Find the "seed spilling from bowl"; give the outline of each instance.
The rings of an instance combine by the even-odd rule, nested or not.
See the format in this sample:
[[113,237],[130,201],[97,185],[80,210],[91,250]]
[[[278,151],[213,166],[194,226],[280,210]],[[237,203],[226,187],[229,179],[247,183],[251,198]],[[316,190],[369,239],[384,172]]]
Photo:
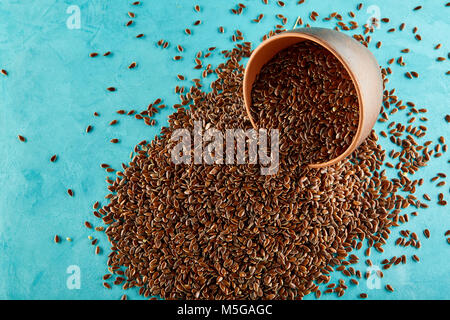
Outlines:
[[[113,248],[108,261],[109,269],[118,270],[124,266],[127,280],[122,286],[126,289],[136,286],[140,287],[139,293],[144,296],[156,295],[169,299],[293,299],[318,291],[317,284],[330,282],[329,274],[333,269],[342,270],[344,274],[362,273],[345,267],[350,248],[362,248],[358,244],[365,239],[378,251],[383,251],[380,235],[388,232],[392,222],[387,214],[380,214],[403,204],[392,184],[378,166],[385,153],[376,142],[376,135],[372,132],[364,143],[345,161],[322,169],[313,169],[299,163],[297,154],[281,152],[279,171],[274,177],[261,175],[258,166],[246,164],[240,165],[173,164],[170,156],[174,143],[171,139],[173,131],[181,128],[192,129],[193,120],[202,120],[220,130],[231,128],[246,130],[252,128],[246,116],[242,91],[244,68],[238,65],[242,58],[250,56],[250,43],[230,51],[227,61],[219,66],[218,79],[211,84],[212,91],[208,94],[195,86],[190,89],[190,109],[179,108],[169,119],[169,126],[161,130],[161,137],[149,143],[145,142],[136,146],[133,159],[118,178],[109,182],[109,203],[98,210],[107,226],[106,233]],[[263,101],[266,92],[255,90],[254,101]],[[337,288],[341,297],[344,293],[345,285],[341,283]],[[385,193],[389,190],[392,200],[386,200]],[[381,191],[372,187],[380,185]],[[368,191],[365,196],[360,190]]]

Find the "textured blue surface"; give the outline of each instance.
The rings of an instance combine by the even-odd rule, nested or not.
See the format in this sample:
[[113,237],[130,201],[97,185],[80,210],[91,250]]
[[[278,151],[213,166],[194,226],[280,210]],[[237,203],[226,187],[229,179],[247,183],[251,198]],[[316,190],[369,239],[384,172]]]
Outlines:
[[[198,50],[216,46],[221,50],[232,48],[231,34],[239,28],[248,40],[258,44],[262,36],[278,22],[274,14],[280,13],[289,18],[288,26],[292,26],[299,14],[306,22],[312,9],[321,14],[314,26],[334,26],[333,22],[323,22],[321,18],[336,10],[349,22],[348,11],[355,11],[357,1],[338,0],[309,1],[297,7],[296,1],[286,1],[286,7],[280,9],[273,0],[266,6],[259,0],[244,1],[248,8],[239,17],[230,13],[237,3],[233,1],[143,1],[139,7],[130,6],[131,1],[85,0],[61,1],[53,0],[25,1],[2,0],[0,6],[0,66],[9,72],[8,77],[0,76],[0,276],[0,299],[118,299],[123,292],[119,288],[103,289],[101,276],[107,272],[106,266],[108,243],[104,234],[83,227],[84,220],[94,221],[91,205],[106,194],[105,173],[98,164],[105,162],[119,170],[121,162],[127,162],[132,148],[143,139],[151,140],[166,123],[166,118],[174,109],[167,108],[157,116],[157,127],[151,128],[131,117],[116,115],[118,109],[141,109],[159,96],[170,106],[179,100],[172,90],[178,84],[191,85],[188,81],[180,82],[175,75],[182,74],[189,78],[200,77],[193,67],[193,57]],[[442,117],[449,112],[449,77],[444,74],[450,69],[448,61],[436,62],[436,57],[448,55],[450,28],[448,22],[450,8],[445,6],[446,1],[384,1],[376,1],[382,17],[389,17],[392,21],[374,32],[373,39],[383,41],[382,49],[375,49],[373,40],[370,47],[383,66],[390,57],[399,57],[401,49],[408,47],[412,52],[404,55],[407,66],[394,65],[388,88],[395,87],[400,98],[427,109],[429,131],[425,139],[436,141],[442,134],[450,141],[449,130]],[[422,210],[403,227],[394,228],[384,255],[373,254],[371,258],[377,264],[383,258],[406,253],[408,264],[393,267],[385,273],[380,290],[369,290],[363,280],[358,288],[350,287],[341,299],[354,299],[364,290],[372,299],[450,299],[450,248],[443,233],[450,228],[449,207],[436,206],[437,193],[442,191],[449,200],[449,185],[439,188],[429,181],[437,172],[448,172],[448,153],[438,159],[433,159],[419,174],[427,181],[415,194],[420,198],[425,191],[432,197],[429,209]],[[422,240],[422,249],[401,249],[393,245],[399,231],[406,228],[415,231]],[[66,268],[75,264],[81,269],[81,289],[72,291],[66,287]],[[70,5],[78,5],[81,13],[81,29],[67,29],[66,22],[70,15],[65,12]],[[99,238],[105,253],[96,256],[89,240],[89,235]],[[369,16],[365,9],[372,3],[366,1],[356,20],[363,25]],[[185,48],[183,61],[173,62],[177,43]],[[420,72],[420,79],[407,80],[403,73],[412,70]],[[398,26],[401,22],[407,23],[404,32],[387,33],[387,29]],[[73,238],[72,242],[53,243],[54,234]],[[166,51],[157,47],[156,42],[162,38],[172,43]],[[112,56],[89,58],[88,53],[95,51],[101,53],[111,50]],[[136,12],[135,24],[127,29],[128,11]],[[411,29],[418,26],[423,42],[415,41]],[[260,12],[266,14],[259,25],[251,22]],[[390,152],[393,144],[381,137],[380,143]],[[424,228],[430,229],[432,236],[427,240],[421,235]],[[397,290],[390,294],[383,288],[387,282]],[[210,60],[215,64],[222,60],[217,51]],[[390,120],[406,119],[404,113],[397,113]],[[413,253],[421,257],[420,263],[414,263],[410,258]],[[133,71],[126,68],[133,60],[139,64]],[[26,144],[18,141],[18,133],[28,138]],[[186,26],[194,31],[190,38],[184,34]],[[199,14],[194,11],[193,6],[198,3],[203,8]],[[59,155],[56,164],[48,161],[53,154]],[[220,35],[216,29],[222,24],[227,32]],[[120,120],[117,126],[107,125],[113,118]],[[118,87],[115,93],[105,91],[108,86]],[[71,187],[76,195],[72,199],[66,192]],[[422,3],[424,8],[416,12],[411,9]],[[84,132],[88,125],[95,127],[90,134]],[[375,126],[378,132],[387,126],[379,123]],[[201,18],[202,25],[195,27],[191,24]],[[135,35],[142,32],[147,36],[136,40]],[[119,144],[110,144],[112,138],[121,139]],[[432,48],[438,43],[444,44],[439,51]],[[127,292],[131,298],[137,298],[136,291]],[[323,299],[336,299],[335,293]],[[92,116],[96,110],[101,117]],[[361,263],[363,273],[366,267]]]

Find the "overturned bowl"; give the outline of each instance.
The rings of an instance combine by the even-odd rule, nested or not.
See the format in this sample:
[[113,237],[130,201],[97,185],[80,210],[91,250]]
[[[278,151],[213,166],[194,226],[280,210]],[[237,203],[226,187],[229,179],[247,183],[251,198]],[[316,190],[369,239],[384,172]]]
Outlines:
[[323,47],[335,56],[345,68],[353,81],[358,97],[359,116],[358,129],[347,149],[335,158],[326,162],[308,164],[312,168],[319,168],[332,165],[344,159],[354,151],[369,136],[381,109],[383,94],[383,82],[380,67],[373,54],[363,45],[354,39],[338,31],[322,28],[301,28],[285,32],[272,37],[261,43],[253,52],[247,64],[244,76],[243,91],[244,101],[247,113],[253,127],[259,129],[251,114],[252,100],[252,90],[253,84],[262,67],[278,53],[286,48],[303,41],[309,40]]

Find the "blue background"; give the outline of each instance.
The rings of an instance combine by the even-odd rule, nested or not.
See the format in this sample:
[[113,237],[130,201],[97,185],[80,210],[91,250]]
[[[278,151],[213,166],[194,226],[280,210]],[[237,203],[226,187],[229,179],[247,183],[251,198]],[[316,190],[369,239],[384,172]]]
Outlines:
[[[288,0],[286,7],[280,9],[273,0],[266,6],[259,0],[241,1],[248,5],[241,16],[231,14],[230,9],[236,7],[238,1],[157,1],[143,0],[140,6],[130,6],[131,1],[80,0],[66,1],[53,0],[25,1],[2,0],[0,6],[0,66],[10,73],[0,77],[0,238],[0,299],[119,299],[123,292],[119,287],[109,290],[103,289],[101,276],[107,272],[106,262],[109,245],[104,234],[84,228],[84,220],[101,225],[92,214],[92,204],[107,194],[104,170],[100,168],[100,163],[107,163],[119,170],[121,162],[128,162],[130,152],[137,143],[144,139],[151,140],[167,122],[167,117],[174,109],[167,108],[157,115],[157,127],[149,127],[131,117],[116,115],[116,109],[141,110],[160,96],[169,107],[179,101],[173,90],[176,85],[191,85],[190,81],[179,81],[175,74],[184,74],[188,79],[199,77],[199,72],[193,69],[195,52],[216,45],[220,50],[232,48],[231,35],[239,28],[247,40],[258,44],[263,34],[280,21],[274,15],[280,13],[289,18],[287,28],[292,27],[298,15],[314,26],[334,27],[336,22],[323,22],[322,18],[334,11],[341,13],[345,21],[349,21],[348,11],[354,11],[361,26],[369,18],[368,5],[376,3],[382,16],[392,20],[375,31],[370,48],[383,66],[390,57],[400,57],[400,49],[411,48],[411,53],[403,55],[407,66],[394,65],[388,88],[396,88],[399,98],[428,109],[428,135],[423,139],[436,141],[442,134],[450,141],[448,126],[443,119],[449,108],[449,62],[436,62],[436,57],[448,55],[450,28],[448,22],[450,8],[444,6],[447,1],[365,1],[363,10],[356,12],[357,1],[339,0],[307,1],[302,6]],[[432,197],[429,209],[422,210],[405,225],[394,229],[383,254],[372,254],[371,259],[378,264],[384,258],[406,254],[409,263],[393,267],[385,273],[380,290],[367,288],[364,279],[357,288],[351,285],[342,299],[356,299],[360,292],[367,292],[372,299],[448,299],[450,286],[449,247],[443,233],[450,228],[448,208],[436,205],[438,192],[443,192],[450,201],[448,185],[438,188],[428,180],[439,172],[448,172],[448,153],[438,159],[434,159],[415,176],[424,177],[426,182],[416,193],[419,199],[425,191]],[[418,234],[422,243],[422,249],[401,249],[393,244],[401,229],[410,229]],[[68,290],[66,268],[75,264],[81,269],[81,290]],[[66,11],[70,5],[78,5],[81,11],[81,29],[68,29],[65,24],[70,15]],[[96,256],[88,235],[99,237],[104,253]],[[177,43],[185,48],[182,61],[174,62]],[[89,52],[103,52],[113,51],[110,57],[89,58]],[[420,72],[420,79],[408,80],[403,73],[412,70]],[[73,238],[72,242],[53,243],[54,234]],[[407,23],[404,32],[387,33],[387,28],[398,27],[401,22]],[[135,24],[127,29],[128,11],[136,12]],[[155,45],[160,38],[170,42],[170,47],[164,50]],[[411,29],[418,26],[423,42],[415,41]],[[321,15],[315,24],[307,18],[313,9]],[[400,112],[389,118],[395,121],[406,120],[406,112]],[[209,60],[215,65],[223,60],[217,50]],[[388,152],[394,147],[386,138],[379,139]],[[421,235],[424,228],[431,229],[431,238],[427,240]],[[260,12],[266,15],[259,24],[251,22]],[[383,288],[389,282],[396,290],[390,294]],[[139,64],[133,71],[126,68],[133,60]],[[118,91],[112,94],[104,89],[110,86],[118,87]],[[18,133],[28,138],[26,143],[18,142]],[[415,253],[422,259],[418,264],[410,259]],[[186,36],[183,30],[188,27],[194,31],[192,36]],[[201,13],[196,13],[192,7],[196,4],[202,5]],[[384,43],[381,49],[374,49],[375,42],[380,40]],[[48,161],[53,154],[59,155],[56,164]],[[132,298],[139,298],[134,289],[126,293]],[[386,124],[376,123],[377,132],[386,128]],[[66,192],[71,187],[76,195],[72,199]],[[88,125],[95,127],[89,135],[84,131]],[[217,30],[222,24],[227,32],[221,35]],[[425,7],[414,13],[412,8],[420,4]],[[107,125],[113,119],[120,120],[117,126]],[[202,25],[195,27],[191,24],[200,18]],[[143,39],[135,39],[137,33],[146,33]],[[119,144],[109,143],[112,138],[121,139]],[[444,44],[440,50],[433,49],[438,42]],[[333,293],[322,298],[337,299]],[[362,261],[360,270],[365,273],[366,267]],[[357,254],[365,261],[361,249]],[[101,117],[92,116],[96,110]],[[404,213],[415,211],[409,207]]]

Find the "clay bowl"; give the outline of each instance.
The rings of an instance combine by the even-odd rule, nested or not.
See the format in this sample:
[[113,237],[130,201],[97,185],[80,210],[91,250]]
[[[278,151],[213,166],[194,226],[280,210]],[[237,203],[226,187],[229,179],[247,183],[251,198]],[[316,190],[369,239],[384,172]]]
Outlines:
[[266,63],[280,51],[294,44],[307,40],[315,42],[328,50],[341,62],[353,80],[358,97],[359,107],[359,122],[357,131],[349,147],[337,157],[327,162],[310,164],[310,168],[319,168],[332,165],[344,159],[354,151],[369,135],[375,123],[382,104],[383,92],[383,82],[380,67],[372,53],[364,46],[354,39],[338,31],[322,28],[301,28],[285,32],[272,37],[261,43],[254,51],[249,60],[245,71],[243,87],[243,93],[246,110],[253,127],[259,129],[250,112],[252,105],[251,90],[256,77],[265,63]]

